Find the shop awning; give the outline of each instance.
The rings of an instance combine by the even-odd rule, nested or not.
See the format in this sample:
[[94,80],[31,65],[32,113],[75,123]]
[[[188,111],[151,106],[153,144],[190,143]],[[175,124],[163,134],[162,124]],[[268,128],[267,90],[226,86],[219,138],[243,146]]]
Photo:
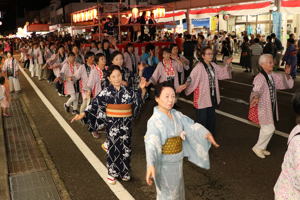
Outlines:
[[158,22],[169,22],[181,20],[186,18],[186,11],[175,11],[173,12],[166,12],[165,17],[157,19]]
[[287,0],[282,0],[281,3],[281,12],[288,14],[299,14],[300,12],[300,1],[298,0],[293,0],[285,1]]
[[228,6],[226,6],[215,8],[195,9],[190,11],[190,18],[193,19],[205,18],[217,15],[217,14],[221,13],[238,16],[241,15],[257,15],[270,12],[271,6],[272,6],[270,1],[266,1],[268,2],[255,3],[247,4],[243,4]]
[[31,24],[27,26],[27,31],[30,32],[49,32],[49,24]]

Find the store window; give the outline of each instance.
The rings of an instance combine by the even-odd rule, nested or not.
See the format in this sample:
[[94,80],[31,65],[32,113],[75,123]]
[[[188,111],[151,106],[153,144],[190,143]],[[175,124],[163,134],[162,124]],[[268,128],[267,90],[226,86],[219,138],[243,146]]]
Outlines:
[[236,23],[242,23],[247,21],[247,17],[245,16],[237,16],[236,19]]

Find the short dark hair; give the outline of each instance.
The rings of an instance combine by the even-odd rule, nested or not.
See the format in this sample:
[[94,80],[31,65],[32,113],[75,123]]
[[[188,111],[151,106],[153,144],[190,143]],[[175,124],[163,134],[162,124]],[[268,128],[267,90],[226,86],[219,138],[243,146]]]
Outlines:
[[166,47],[162,49],[162,53],[167,52],[167,53],[171,53],[171,52],[170,48],[168,48]]
[[174,86],[169,82],[164,82],[157,84],[155,87],[155,91],[154,93],[156,98],[160,97],[161,94],[163,89],[167,87],[169,87],[173,89],[175,93],[175,91]]
[[102,57],[106,57],[105,56],[103,53],[99,53],[95,55],[95,62],[98,63],[100,58]]
[[147,44],[145,48],[145,52],[149,53],[151,49],[152,50],[155,50],[155,46],[152,44]]
[[68,55],[69,58],[71,56],[75,57],[75,54],[73,52],[69,52]]
[[272,38],[275,38],[276,36],[275,32],[274,34],[273,32],[271,35]]
[[118,55],[122,55],[123,58],[123,54],[119,51],[114,51],[111,55],[110,57],[112,62],[114,58]]
[[86,61],[89,57],[95,56],[95,54],[93,52],[89,51],[85,54],[84,58],[85,58]]
[[127,52],[129,47],[133,47],[135,46],[131,43],[128,43],[126,46],[125,52],[126,50]]
[[173,43],[170,45],[170,50],[171,52],[174,47],[178,47],[177,44]]
[[202,49],[201,54],[203,56],[204,56],[207,50],[212,50],[212,48],[210,47],[206,47]]
[[116,70],[120,71],[120,72],[122,75],[122,71],[120,67],[116,65],[110,65],[107,72],[107,76],[109,77],[112,73],[112,72]]

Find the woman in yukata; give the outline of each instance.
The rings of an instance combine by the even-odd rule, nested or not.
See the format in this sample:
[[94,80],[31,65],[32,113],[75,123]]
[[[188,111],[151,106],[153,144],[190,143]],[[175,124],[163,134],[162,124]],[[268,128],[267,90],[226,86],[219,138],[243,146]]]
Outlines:
[[67,59],[67,55],[63,46],[60,46],[57,53],[53,55],[52,55],[50,59],[48,59],[47,64],[48,65],[50,66],[49,69],[52,70],[56,78],[56,87],[59,96],[64,96],[64,87],[63,82],[59,81],[57,81],[59,76],[60,76],[60,70],[61,70],[63,65],[66,61]]
[[148,120],[147,131],[145,137],[145,142],[147,166],[146,181],[148,185],[152,185],[154,179],[157,193],[157,200],[184,200],[185,198],[184,182],[183,177],[183,158],[188,156],[188,160],[196,165],[205,169],[210,169],[209,155],[208,152],[212,143],[215,147],[219,147],[212,135],[206,128],[184,115],[180,112],[172,109],[176,100],[175,95],[175,90],[171,84],[166,82],[158,85],[155,91],[155,99],[158,104],[154,109],[152,117]]
[[75,73],[75,76],[78,81],[79,79],[80,90],[82,97],[82,103],[80,107],[80,113],[83,112],[90,103],[91,98],[89,88],[88,90],[87,84],[88,80],[93,69],[95,68],[94,59],[95,56],[94,53],[89,51],[85,55],[85,64],[80,67]]
[[79,85],[75,78],[75,73],[81,66],[80,64],[75,62],[75,54],[71,52],[68,55],[67,60],[64,64],[60,72],[60,74],[58,78],[64,83],[64,94],[66,95],[70,95],[70,97],[66,103],[64,103],[64,107],[66,111],[66,112],[70,112],[70,106],[72,105],[73,108],[72,111],[73,114],[77,114],[79,113],[77,109],[78,108],[79,90]]
[[17,92],[17,93],[21,90],[19,78],[19,74],[20,66],[18,62],[13,56],[11,52],[7,52],[6,54],[7,58],[6,58],[2,67],[2,72],[6,72],[6,76],[9,82],[9,91],[12,92]]
[[[95,60],[97,64],[91,72],[87,82],[87,86],[89,91],[89,96],[92,96],[92,99],[96,98],[97,95],[105,88],[109,85],[109,81],[107,80],[107,76],[108,68],[106,65],[106,58],[104,54],[100,53],[95,56]],[[88,130],[91,132],[94,138],[99,138],[100,136],[98,132],[100,130],[92,129],[94,128],[90,126]],[[106,150],[106,146],[103,146],[103,149]],[[105,145],[106,143],[102,144]]]
[[260,126],[260,130],[258,140],[252,149],[257,156],[262,159],[271,154],[270,152],[266,150],[268,144],[272,137],[275,130],[274,123],[279,120],[278,110],[277,95],[277,90],[289,89],[293,87],[294,81],[290,75],[291,67],[286,65],[285,69],[285,73],[273,73],[274,62],[271,54],[262,54],[259,59],[259,64],[262,68],[261,72],[254,78],[253,84],[254,86],[251,93],[250,98],[250,108],[257,107],[258,123]]
[[96,66],[92,70],[88,79],[87,86],[91,94],[92,98],[95,98],[104,88],[108,86],[109,83],[105,83],[107,78],[107,72],[108,68],[106,65],[106,58],[104,54],[100,53],[97,53],[95,57]]
[[127,87],[132,87],[132,81],[131,74],[128,68],[124,67],[124,57],[122,53],[118,51],[114,51],[111,56],[111,59],[112,65],[115,65],[120,67],[122,74],[122,85],[126,86]]
[[131,143],[131,133],[132,129],[131,125],[133,120],[137,115],[141,107],[146,90],[145,88],[146,84],[145,78],[140,81],[140,89],[136,91],[126,88],[122,83],[122,72],[119,66],[111,65],[108,70],[108,78],[110,82],[109,86],[101,91],[91,103],[84,112],[79,115],[77,115],[71,120],[74,121],[83,119],[92,129],[99,130],[104,126],[106,127],[107,141],[107,163],[108,173],[107,182],[111,184],[115,184],[117,178],[127,181],[131,180],[130,169]]
[[176,61],[179,65],[181,69],[182,72],[180,73],[179,71],[179,80],[180,84],[184,83],[185,75],[189,69],[189,60],[184,57],[183,55],[179,54],[179,49],[177,45],[178,44],[171,44],[171,48],[170,46],[171,52],[171,58]]
[[284,159],[282,166],[282,171],[276,183],[274,188],[275,196],[275,200],[287,200],[300,199],[300,192],[299,188],[300,184],[300,155],[300,93],[297,93],[293,99],[292,103],[294,111],[297,115],[296,120],[297,125],[294,128],[289,135],[288,142],[288,148],[286,153]]
[[179,73],[183,72],[183,67],[181,67],[179,63],[174,60],[171,59],[171,52],[169,48],[164,48],[162,51],[163,55],[163,59],[157,66],[155,70],[147,84],[150,85],[151,83],[154,84],[161,83],[166,81],[172,84],[175,89],[178,89],[179,87],[179,82],[178,73],[181,72]]
[[196,110],[196,122],[200,123],[209,130],[212,134],[216,134],[215,131],[216,117],[215,110],[220,103],[220,94],[218,80],[230,79],[231,75],[231,70],[229,65],[232,61],[232,58],[227,60],[226,66],[222,66],[215,64],[217,63],[212,62],[213,58],[213,50],[209,47],[205,47],[201,53],[202,59],[196,64],[191,73],[186,83],[180,86],[179,92],[186,88],[185,93],[187,96],[194,92],[194,106]]

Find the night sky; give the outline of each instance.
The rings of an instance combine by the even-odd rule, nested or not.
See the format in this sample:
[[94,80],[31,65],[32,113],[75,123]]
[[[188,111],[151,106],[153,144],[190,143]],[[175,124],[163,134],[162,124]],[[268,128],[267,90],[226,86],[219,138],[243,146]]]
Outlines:
[[[0,27],[0,34],[5,34],[5,35],[9,33],[15,32],[16,28],[16,18],[23,17],[24,17],[24,10],[38,10],[43,8],[49,5],[50,1],[51,0],[0,0],[0,9],[4,14],[2,19],[0,19],[2,23]],[[81,0],[61,0],[63,6],[71,2],[78,2]],[[95,0],[89,0],[86,2],[97,1]]]

